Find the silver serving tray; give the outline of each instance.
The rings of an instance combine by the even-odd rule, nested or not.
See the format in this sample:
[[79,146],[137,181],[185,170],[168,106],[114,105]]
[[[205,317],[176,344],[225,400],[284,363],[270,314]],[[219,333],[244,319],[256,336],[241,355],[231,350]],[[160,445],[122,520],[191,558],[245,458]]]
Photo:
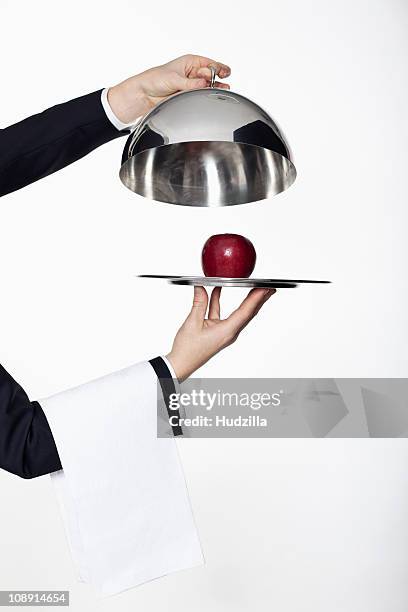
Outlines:
[[252,288],[294,288],[301,284],[327,284],[332,281],[312,280],[274,279],[256,278],[237,278],[215,277],[183,276],[159,275],[139,275],[139,278],[164,279],[170,283],[176,285],[209,286]]

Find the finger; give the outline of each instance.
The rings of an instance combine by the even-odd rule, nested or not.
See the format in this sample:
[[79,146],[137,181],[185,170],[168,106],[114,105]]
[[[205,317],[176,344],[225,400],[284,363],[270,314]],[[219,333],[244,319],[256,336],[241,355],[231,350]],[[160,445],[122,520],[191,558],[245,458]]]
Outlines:
[[239,332],[259,311],[263,305],[276,291],[276,289],[252,289],[248,294],[239,307],[227,319],[229,325],[233,328],[235,332]]
[[180,91],[198,89],[207,87],[207,80],[204,78],[191,78],[183,77],[179,75],[175,75],[175,87]]
[[[208,66],[214,66],[216,70],[216,74],[222,79],[228,77],[231,73],[231,68],[227,65],[210,58],[203,56],[191,54],[186,54],[168,62],[168,63],[164,65],[170,68],[174,67],[179,73],[192,78],[205,76],[206,80],[210,80],[211,76],[211,71]],[[197,74],[204,68],[204,74]]]
[[197,76],[206,78],[207,80],[211,79],[211,71],[210,67],[212,66],[215,68],[217,76],[222,79],[227,77],[231,75],[231,70],[229,66],[215,61],[208,58],[200,58],[200,62],[201,66],[197,71]]
[[[181,91],[194,89],[207,88],[210,84],[210,80],[203,78],[195,78],[183,77],[175,73],[174,78],[174,85],[177,90]],[[230,85],[226,83],[222,83],[219,81],[214,81],[214,87],[225,89],[230,89]]]
[[272,288],[267,290],[263,300],[261,302],[255,309],[255,310],[252,315],[249,319],[244,325],[245,328],[245,326],[250,320],[256,316],[267,300],[275,293],[276,293],[276,289]]
[[230,89],[230,85],[226,83],[222,83],[218,81],[215,81],[214,83],[214,87],[224,89]]
[[213,319],[220,320],[220,301],[221,287],[214,287],[211,294],[209,309],[208,318]]
[[194,295],[192,308],[187,319],[196,324],[202,324],[204,320],[208,304],[208,296],[206,290],[201,286],[194,286]]
[[[196,79],[188,78],[185,79],[181,77],[179,86],[179,90],[181,91],[185,90],[198,89],[210,87],[211,81],[203,78],[194,78]],[[226,83],[222,83],[218,81],[214,81],[214,87],[228,90],[230,89],[230,85]]]

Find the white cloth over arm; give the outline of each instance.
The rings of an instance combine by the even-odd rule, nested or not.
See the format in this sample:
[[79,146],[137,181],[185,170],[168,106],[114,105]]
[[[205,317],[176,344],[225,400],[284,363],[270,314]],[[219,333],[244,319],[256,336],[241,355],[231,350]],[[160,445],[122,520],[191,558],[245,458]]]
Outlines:
[[92,583],[103,595],[111,595],[174,571],[202,564],[203,558],[176,444],[174,439],[157,438],[157,377],[149,362],[143,362],[41,401],[57,446],[63,469],[51,475],[60,504],[71,550],[81,580]]

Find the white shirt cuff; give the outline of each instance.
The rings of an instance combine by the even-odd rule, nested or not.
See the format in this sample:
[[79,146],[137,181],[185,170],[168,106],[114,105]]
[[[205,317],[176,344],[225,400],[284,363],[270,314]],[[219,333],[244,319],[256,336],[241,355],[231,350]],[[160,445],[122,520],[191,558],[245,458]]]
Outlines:
[[167,366],[169,370],[172,377],[175,388],[175,392],[179,395],[181,391],[180,388],[180,384],[178,380],[177,376],[172,365],[168,359],[165,356],[161,355],[160,356],[163,360]]
[[136,122],[128,123],[129,124],[124,123],[118,119],[112,110],[108,101],[108,94],[109,88],[104,88],[101,93],[101,102],[108,119],[119,131],[132,129]]
[[176,386],[176,388],[179,384],[177,376],[172,365],[168,359],[165,356],[161,355],[160,356],[166,364],[168,368]]
[[[175,392],[179,397],[181,392],[180,384],[177,377],[173,367],[169,360],[163,355],[160,355],[161,359],[164,361],[168,368],[172,377],[175,389]],[[181,418],[186,418],[185,406],[179,406],[179,413]],[[183,435],[185,430],[183,425],[182,427]]]

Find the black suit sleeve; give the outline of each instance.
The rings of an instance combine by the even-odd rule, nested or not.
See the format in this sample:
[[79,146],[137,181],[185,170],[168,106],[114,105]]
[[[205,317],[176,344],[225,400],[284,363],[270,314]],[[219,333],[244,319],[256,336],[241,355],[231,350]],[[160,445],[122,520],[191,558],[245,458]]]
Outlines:
[[62,469],[57,449],[46,417],[39,403],[35,401],[30,402],[25,392],[0,364],[0,467],[23,478],[31,478]]
[[[84,156],[99,146],[126,133],[118,131],[107,118],[101,102],[101,90],[55,106],[8,127],[0,130],[0,196],[12,192],[61,169]],[[46,417],[39,403],[30,401],[21,387],[0,364],[0,467],[24,478],[31,478],[62,469],[57,449]]]
[[12,192],[61,169],[84,156],[101,145],[120,136],[127,135],[126,131],[118,131],[107,118],[101,102],[101,90],[55,106],[8,127],[0,130],[0,196]]

